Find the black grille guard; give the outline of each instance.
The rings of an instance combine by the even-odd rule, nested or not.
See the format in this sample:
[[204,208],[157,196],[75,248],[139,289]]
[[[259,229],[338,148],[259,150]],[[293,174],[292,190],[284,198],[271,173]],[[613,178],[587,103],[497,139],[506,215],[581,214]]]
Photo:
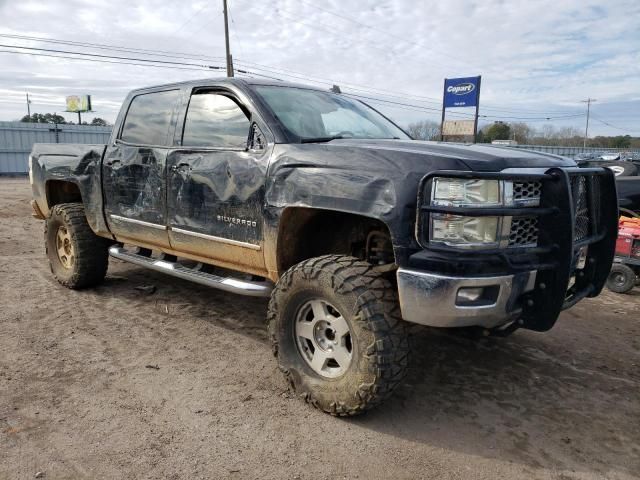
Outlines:
[[[431,173],[422,179],[418,199],[419,206],[416,224],[416,238],[423,248],[443,260],[459,263],[488,261],[498,258],[512,272],[537,270],[535,288],[521,297],[513,306],[522,310],[518,323],[523,327],[537,331],[546,331],[553,327],[561,310],[571,307],[585,297],[594,297],[600,293],[606,281],[613,259],[617,235],[618,211],[615,181],[613,172],[606,168],[551,168],[542,173],[528,173],[440,171]],[[430,213],[443,213],[455,215],[494,216],[513,216],[524,215],[537,217],[539,224],[538,244],[534,247],[499,248],[466,250],[450,246],[430,244],[427,239]],[[481,208],[448,206],[444,207],[428,205],[433,177],[506,180],[515,181],[540,181],[542,186],[539,207],[501,207]],[[576,206],[577,196],[571,187],[571,177],[584,176],[587,186],[587,199],[590,211],[590,223],[589,234],[576,240]],[[576,259],[581,248],[587,246],[588,250],[584,268],[576,271]],[[570,279],[575,276],[575,281],[569,289]]]

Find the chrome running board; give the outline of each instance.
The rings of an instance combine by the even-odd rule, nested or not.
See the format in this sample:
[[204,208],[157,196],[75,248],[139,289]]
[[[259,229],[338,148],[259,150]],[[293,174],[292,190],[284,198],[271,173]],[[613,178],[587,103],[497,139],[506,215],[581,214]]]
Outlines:
[[149,257],[126,251],[123,247],[113,246],[109,248],[109,254],[113,257],[137,265],[161,272],[189,281],[233,293],[242,295],[260,297],[268,297],[272,290],[273,284],[267,280],[260,282],[242,280],[230,277],[224,277],[210,273],[206,273],[197,269],[186,267],[178,263]]

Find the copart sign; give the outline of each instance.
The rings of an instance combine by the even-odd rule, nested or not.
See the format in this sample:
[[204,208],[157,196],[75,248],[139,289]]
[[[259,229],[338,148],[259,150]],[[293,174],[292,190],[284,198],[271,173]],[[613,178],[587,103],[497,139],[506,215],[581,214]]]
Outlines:
[[480,76],[476,77],[471,77],[451,79],[445,79],[444,90],[444,108],[457,107],[473,107],[478,105],[480,86]]

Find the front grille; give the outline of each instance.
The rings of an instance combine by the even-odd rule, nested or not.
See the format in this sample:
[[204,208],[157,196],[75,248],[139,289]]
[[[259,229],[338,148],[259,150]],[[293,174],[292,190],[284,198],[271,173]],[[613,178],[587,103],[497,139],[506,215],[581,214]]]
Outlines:
[[590,234],[590,214],[587,188],[588,182],[586,176],[573,176],[571,179],[571,191],[573,198],[575,213],[574,236],[574,241],[579,241],[589,236]]
[[[608,220],[601,215],[601,210],[607,208],[602,203],[602,196],[608,194],[606,179],[602,173],[581,170],[576,168],[568,171],[568,184],[556,181],[560,176],[552,174],[527,174],[530,178],[517,177],[510,181],[509,174],[504,174],[505,183],[504,190],[505,211],[496,215],[503,218],[499,246],[503,248],[512,248],[510,255],[519,255],[518,248],[530,248],[547,249],[552,247],[557,240],[558,232],[570,227],[568,219],[565,215],[562,226],[541,219],[540,215],[564,215],[570,212],[552,212],[554,207],[566,208],[567,193],[572,197],[573,211],[573,234],[572,243],[593,243],[602,223]],[[430,185],[426,183],[421,187],[423,194],[419,199],[421,204],[416,231],[420,245],[429,245],[429,215],[449,214],[453,215],[474,216],[473,208],[453,206],[446,208],[429,205],[430,191],[426,188]],[[515,216],[511,214],[511,210],[519,210]],[[426,198],[426,205],[422,204]]]
[[591,195],[593,199],[593,207],[594,211],[591,213],[593,217],[594,222],[593,222],[596,227],[596,229],[600,229],[601,223],[600,215],[601,213],[601,186],[602,177],[598,176],[592,176],[592,180],[591,187],[592,188]]
[[538,181],[529,181],[527,182],[514,182],[513,187],[513,199],[515,204],[538,204],[541,196],[542,184]]
[[510,229],[508,247],[520,247],[533,246],[537,245],[539,228],[538,225],[538,218],[534,217],[514,217],[511,222],[511,227]]

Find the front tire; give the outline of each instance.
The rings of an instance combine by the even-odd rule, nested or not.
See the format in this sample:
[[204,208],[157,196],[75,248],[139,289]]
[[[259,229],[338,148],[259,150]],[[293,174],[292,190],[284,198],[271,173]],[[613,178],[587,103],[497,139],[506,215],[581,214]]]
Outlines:
[[627,293],[635,286],[636,280],[636,275],[633,269],[626,265],[619,263],[615,263],[612,267],[606,282],[607,289],[617,293]]
[[51,210],[45,224],[45,248],[53,275],[60,284],[71,289],[79,289],[98,285],[103,281],[107,271],[108,263],[108,240],[97,236],[91,229],[87,222],[83,205],[79,203],[56,204]]
[[401,318],[395,288],[367,263],[351,256],[329,255],[304,261],[288,270],[279,280],[272,294],[268,314],[268,328],[279,366],[293,390],[312,405],[332,415],[350,416],[359,414],[383,402],[402,381],[407,370],[409,346],[404,323]]

